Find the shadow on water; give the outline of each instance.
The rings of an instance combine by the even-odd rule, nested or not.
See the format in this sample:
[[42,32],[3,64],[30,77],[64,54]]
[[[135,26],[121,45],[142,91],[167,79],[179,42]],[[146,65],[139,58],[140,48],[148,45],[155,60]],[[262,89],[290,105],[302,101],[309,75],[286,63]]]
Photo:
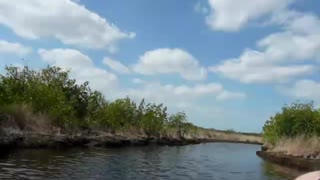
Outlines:
[[8,147],[4,147],[0,146],[0,160],[3,159],[5,159],[9,157],[9,155],[15,152],[15,149],[13,148]]
[[[295,169],[290,168],[271,163],[267,161],[263,161],[262,160],[261,165],[263,168],[265,174],[269,177],[273,177],[277,176],[282,178],[283,179],[291,180],[294,179],[300,175],[305,173],[307,172],[297,170]],[[275,179],[271,179],[269,180],[273,180]]]

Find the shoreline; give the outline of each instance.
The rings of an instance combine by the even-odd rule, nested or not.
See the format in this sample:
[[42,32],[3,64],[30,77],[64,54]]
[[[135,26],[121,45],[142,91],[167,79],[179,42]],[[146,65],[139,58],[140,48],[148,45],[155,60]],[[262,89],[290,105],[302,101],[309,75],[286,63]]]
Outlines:
[[176,137],[172,136],[158,137],[136,136],[126,136],[113,134],[95,135],[89,134],[71,135],[61,134],[57,135],[53,134],[38,133],[34,133],[28,132],[29,133],[18,134],[14,134],[0,135],[0,149],[5,149],[36,148],[53,148],[58,149],[62,148],[85,147],[89,148],[92,147],[119,147],[136,146],[159,145],[177,146],[204,143],[211,143],[218,142],[233,143],[256,144],[261,146],[262,142],[258,140],[256,141],[233,139],[222,138],[216,137],[212,138],[208,137]]
[[78,84],[76,80],[69,78],[71,72],[55,66],[49,66],[45,68],[33,70],[27,66],[20,68],[13,66],[9,66],[5,68],[5,75],[0,77],[1,84],[0,89],[5,90],[0,100],[1,104],[0,111],[0,147],[31,148],[37,148],[42,147],[53,148],[81,146],[89,147],[94,146],[120,147],[125,146],[154,144],[163,145],[176,145],[195,144],[203,142],[226,142],[249,143],[262,144],[262,138],[260,134],[235,132],[232,130],[221,131],[212,129],[201,128],[189,122],[185,112],[168,113],[168,109],[164,104],[160,103],[145,102],[144,97],[138,102],[127,97],[108,101],[105,97],[102,92],[92,90],[89,86],[88,82]]
[[256,154],[258,156],[264,160],[281,165],[299,170],[304,171],[312,171],[319,170],[320,168],[320,159],[310,159],[302,157],[294,156],[290,155],[286,155],[282,153],[273,152],[269,151],[257,151]]

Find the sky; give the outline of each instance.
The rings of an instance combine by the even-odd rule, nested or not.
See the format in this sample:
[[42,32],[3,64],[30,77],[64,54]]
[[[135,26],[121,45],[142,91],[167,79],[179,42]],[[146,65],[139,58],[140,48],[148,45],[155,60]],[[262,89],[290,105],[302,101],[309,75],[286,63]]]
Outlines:
[[148,102],[165,103],[171,113],[184,110],[188,116],[189,121],[199,126],[218,129],[233,129],[237,131],[261,132],[264,122],[281,109],[283,105],[298,101],[308,102],[313,100],[316,106],[320,106],[320,7],[320,1],[316,0],[165,0],[106,0],[102,1],[94,0],[43,0],[13,1],[0,0],[0,73],[4,73],[5,65],[22,66],[26,65],[39,69],[49,65],[71,70],[71,77],[76,79],[79,84],[88,81],[93,89],[101,91],[109,101],[127,96],[138,102],[143,98]]

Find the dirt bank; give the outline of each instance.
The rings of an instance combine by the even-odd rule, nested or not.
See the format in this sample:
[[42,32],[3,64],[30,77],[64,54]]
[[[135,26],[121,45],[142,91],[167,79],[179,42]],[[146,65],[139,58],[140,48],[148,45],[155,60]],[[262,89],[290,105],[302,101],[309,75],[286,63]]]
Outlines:
[[269,151],[257,151],[256,154],[263,159],[274,163],[292,168],[294,168],[303,171],[310,171],[319,170],[320,168],[320,159],[310,159],[303,157],[299,157],[290,155],[286,155],[282,153],[278,153]]
[[138,134],[127,133],[115,134],[103,132],[96,132],[68,135],[64,134],[42,133],[31,132],[11,131],[0,131],[0,149],[13,148],[57,148],[80,147],[113,147],[134,146],[138,146],[154,144],[159,145],[183,145],[210,142],[223,142],[238,143],[259,144],[263,143],[260,136],[252,137],[248,135],[224,134],[215,134],[215,132],[204,134],[185,135],[182,137],[175,135],[171,135],[158,137],[154,137]]

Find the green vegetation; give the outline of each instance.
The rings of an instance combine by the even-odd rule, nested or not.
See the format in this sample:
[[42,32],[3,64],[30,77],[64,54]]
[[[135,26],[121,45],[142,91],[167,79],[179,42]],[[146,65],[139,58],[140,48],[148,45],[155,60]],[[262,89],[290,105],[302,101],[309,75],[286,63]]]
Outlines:
[[303,136],[305,140],[312,137],[320,137],[320,110],[315,108],[314,107],[313,103],[294,103],[283,107],[281,112],[278,113],[274,116],[269,119],[265,124],[263,128],[263,136],[265,141],[273,146],[280,142],[283,142],[283,139],[290,139],[299,137]]
[[91,90],[87,82],[77,85],[76,80],[69,78],[69,71],[65,71],[58,67],[48,67],[38,71],[31,69],[27,67],[21,68],[11,66],[5,68],[6,72],[4,75],[0,75],[0,121],[12,118],[16,120],[19,127],[22,130],[29,126],[26,122],[26,118],[31,119],[33,123],[37,123],[37,120],[44,122],[52,127],[56,127],[65,132],[75,131],[79,130],[102,129],[108,131],[123,131],[129,129],[134,129],[138,131],[142,131],[149,136],[159,136],[173,131],[177,133],[181,136],[187,132],[195,132],[198,128],[187,122],[187,117],[185,113],[181,112],[171,115],[167,114],[167,108],[162,104],[147,104],[143,99],[138,105],[129,98],[119,99],[112,102],[107,101],[100,92]]
[[11,66],[5,68],[5,73],[0,76],[0,133],[11,138],[12,135],[23,136],[28,136],[28,134],[47,135],[86,136],[98,136],[102,137],[111,135],[119,135],[126,138],[146,138],[150,137],[174,139],[187,139],[191,140],[204,139],[232,142],[242,142],[261,143],[261,137],[252,134],[238,133],[231,131],[220,131],[198,127],[188,122],[185,112],[179,112],[175,114],[168,114],[167,107],[162,104],[148,103],[143,99],[138,103],[132,100],[128,97],[108,102],[102,93],[91,89],[88,82],[79,85],[75,80],[69,77],[70,72],[57,67],[49,67],[38,70],[34,70],[27,67],[20,68]]

